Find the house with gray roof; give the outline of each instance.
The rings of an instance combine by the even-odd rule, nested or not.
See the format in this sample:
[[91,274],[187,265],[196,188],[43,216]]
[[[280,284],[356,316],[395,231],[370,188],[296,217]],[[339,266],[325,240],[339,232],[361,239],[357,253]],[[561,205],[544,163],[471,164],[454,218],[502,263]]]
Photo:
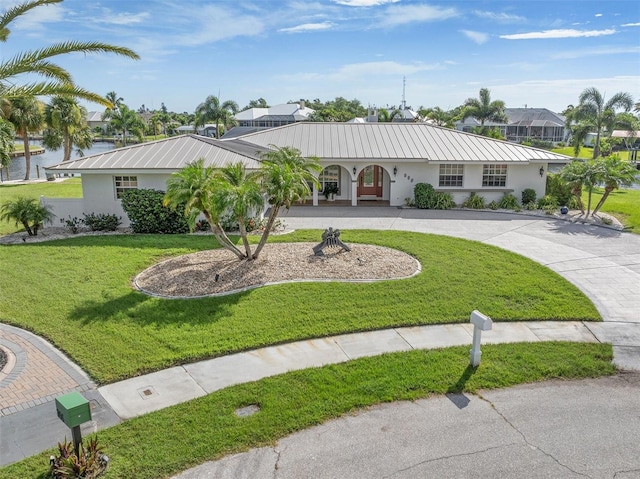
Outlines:
[[567,163],[571,158],[548,151],[422,123],[323,123],[301,122],[250,133],[227,140],[217,140],[195,135],[185,135],[127,147],[62,163],[46,168],[48,174],[81,174],[84,198],[75,200],[44,199],[53,209],[57,217],[80,216],[84,213],[114,213],[126,219],[118,198],[126,188],[150,188],[164,190],[169,176],[191,162],[204,158],[205,164],[217,167],[240,162],[250,169],[259,169],[262,153],[274,147],[294,147],[305,157],[317,156],[323,168],[319,178],[322,187],[314,188],[310,204],[317,205],[323,201],[322,191],[329,183],[338,187],[337,199],[357,208],[364,201],[393,206],[403,205],[406,198],[412,198],[415,185],[420,182],[432,184],[436,190],[450,193],[459,205],[473,192],[483,196],[487,202],[501,199],[505,193],[513,193],[519,198],[524,189],[533,188],[539,197],[544,196],[547,170],[550,163]]
[[306,107],[304,100],[297,103],[290,103],[278,105],[267,108],[251,108],[242,111],[234,115],[239,127],[246,127],[269,128],[286,125],[303,121],[308,121],[310,115],[316,110]]
[[[565,128],[565,117],[549,110],[545,108],[506,108],[505,113],[508,119],[508,123],[485,122],[485,126],[498,128],[503,136],[509,141],[518,142],[527,141],[532,139],[557,143],[566,141],[569,132]],[[474,118],[468,117],[462,121],[456,122],[456,129],[461,131],[472,132],[476,128],[480,126],[480,122]]]

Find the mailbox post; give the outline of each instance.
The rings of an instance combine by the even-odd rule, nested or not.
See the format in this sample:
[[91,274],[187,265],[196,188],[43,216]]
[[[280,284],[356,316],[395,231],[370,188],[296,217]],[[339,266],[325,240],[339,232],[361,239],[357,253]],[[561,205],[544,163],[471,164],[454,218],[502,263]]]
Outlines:
[[470,351],[470,362],[471,366],[476,367],[480,364],[481,354],[480,346],[481,340],[481,331],[486,330],[492,330],[492,319],[476,310],[471,313],[470,320],[474,327],[472,348]]
[[89,401],[83,397],[79,392],[73,392],[59,397],[55,399],[56,409],[58,417],[71,429],[76,456],[79,456],[79,446],[82,441],[80,426],[83,423],[91,420],[91,413]]

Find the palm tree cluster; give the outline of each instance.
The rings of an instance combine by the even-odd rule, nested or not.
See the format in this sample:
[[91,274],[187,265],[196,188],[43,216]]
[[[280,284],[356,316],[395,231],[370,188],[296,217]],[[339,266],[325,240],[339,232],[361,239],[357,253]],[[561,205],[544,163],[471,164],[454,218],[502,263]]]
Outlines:
[[225,129],[235,124],[235,120],[234,116],[238,111],[238,106],[236,102],[228,100],[221,103],[218,96],[209,95],[204,102],[198,105],[195,112],[195,127],[204,126],[209,122],[214,122],[216,125],[216,138],[220,138],[220,125],[222,124]]
[[[194,231],[198,216],[203,215],[209,224],[214,235],[221,246],[232,252],[241,260],[256,260],[267,241],[281,208],[289,209],[294,203],[302,201],[311,194],[310,184],[320,185],[316,176],[322,169],[317,157],[304,158],[298,149],[287,147],[275,148],[261,155],[261,168],[257,171],[249,171],[240,163],[226,166],[220,169],[204,165],[204,160],[200,159],[190,164],[169,178],[164,200],[165,205],[174,208],[184,204],[184,213],[188,220],[189,226]],[[251,214],[261,212],[265,203],[265,197],[270,205],[270,213],[260,240],[253,253],[247,235],[245,221]],[[238,223],[243,244],[244,252],[229,239],[222,226],[222,218],[228,214],[232,214]]]
[[[61,115],[63,109],[69,113],[73,118],[77,118],[77,99],[83,99],[109,106],[113,106],[110,100],[75,84],[70,73],[50,59],[61,55],[78,52],[87,53],[112,53],[134,59],[140,58],[132,49],[99,42],[66,41],[52,44],[40,49],[22,52],[7,60],[0,62],[0,133],[0,159],[3,167],[8,164],[8,154],[13,148],[13,135],[10,128],[5,127],[7,122],[11,123],[17,132],[23,139],[25,147],[26,174],[25,179],[29,179],[30,169],[30,156],[28,140],[29,132],[39,131],[47,118],[53,119],[64,129],[57,132],[55,141],[50,144],[64,145],[66,159],[68,159],[67,152],[71,150],[69,136],[75,134],[78,144],[86,144],[78,128],[72,133],[68,122]],[[0,17],[0,42],[6,42],[10,35],[9,25],[19,17],[38,7],[59,3],[64,0],[30,0],[7,9]],[[17,84],[16,79],[31,74],[44,79],[25,84]],[[45,115],[43,106],[36,97],[41,96],[55,97]],[[49,128],[56,128],[50,123]]]

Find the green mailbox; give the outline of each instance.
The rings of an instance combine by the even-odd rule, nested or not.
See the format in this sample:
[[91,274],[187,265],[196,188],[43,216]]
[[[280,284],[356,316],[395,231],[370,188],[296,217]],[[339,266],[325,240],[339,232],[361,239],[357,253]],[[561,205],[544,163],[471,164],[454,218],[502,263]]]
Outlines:
[[73,428],[91,420],[91,413],[89,401],[83,397],[79,392],[73,392],[59,397],[55,399],[56,408],[58,417],[69,427]]

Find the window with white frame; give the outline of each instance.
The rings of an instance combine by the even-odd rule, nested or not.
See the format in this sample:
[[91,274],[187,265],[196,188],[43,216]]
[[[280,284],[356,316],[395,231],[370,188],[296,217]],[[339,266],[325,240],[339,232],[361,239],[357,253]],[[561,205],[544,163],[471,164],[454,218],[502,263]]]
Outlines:
[[326,167],[319,176],[319,180],[321,184],[321,191],[325,191],[327,184],[334,186],[338,191],[338,195],[340,194],[339,190],[340,186],[340,165],[332,165]]
[[463,187],[464,165],[456,164],[441,164],[439,168],[439,187]]
[[483,187],[506,187],[507,169],[507,165],[501,164],[492,164],[490,165],[483,165],[483,169],[482,184]]
[[125,191],[138,188],[137,180],[137,176],[114,176],[114,181],[116,198],[120,199]]

